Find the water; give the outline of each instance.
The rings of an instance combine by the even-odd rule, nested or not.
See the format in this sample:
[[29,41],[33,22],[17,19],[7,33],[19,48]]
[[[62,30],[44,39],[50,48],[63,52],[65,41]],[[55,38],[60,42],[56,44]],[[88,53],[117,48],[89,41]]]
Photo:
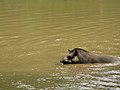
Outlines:
[[66,49],[72,49],[76,47],[80,47],[85,49],[94,53],[108,55],[116,56],[120,57],[120,9],[119,0],[34,0],[36,1],[28,0],[1,0],[0,3],[0,90],[100,90],[98,89],[107,90],[120,90],[120,64],[87,64],[67,65],[63,65],[58,62],[62,57],[68,53]]

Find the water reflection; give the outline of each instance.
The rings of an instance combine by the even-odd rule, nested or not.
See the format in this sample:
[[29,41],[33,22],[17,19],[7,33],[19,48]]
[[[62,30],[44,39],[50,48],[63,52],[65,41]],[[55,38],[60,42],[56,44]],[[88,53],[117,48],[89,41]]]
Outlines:
[[[44,89],[65,90],[69,89],[70,90],[77,89],[75,90],[87,89],[91,90],[100,89],[116,89],[116,90],[120,89],[120,83],[119,85],[120,81],[119,82],[120,78],[120,71],[118,70],[114,70],[110,71],[107,69],[111,67],[109,66],[104,65],[99,65],[99,64],[97,65],[76,65],[72,66],[71,64],[69,67],[69,65],[58,68],[56,69],[60,71],[60,72],[53,74],[49,75],[49,77],[47,78],[39,78],[37,79],[40,84],[44,82],[45,83],[54,83],[54,86],[50,87],[49,85],[46,89],[45,87]],[[115,67],[118,67],[113,65],[115,69]]]
[[[77,90],[86,89],[90,90],[101,89],[110,89],[119,90],[120,88],[120,71],[115,69],[120,66],[118,65],[111,65],[106,66],[106,64],[102,65],[97,64],[95,65],[90,64],[86,65],[79,64],[81,65],[69,65],[63,66],[63,65],[56,68],[57,72],[56,73],[52,73],[50,74],[46,77],[36,76],[38,77],[33,78],[35,83],[37,84],[37,88],[35,85],[33,86],[32,87],[33,83],[29,84],[29,81],[21,80],[14,82],[11,83],[17,88],[29,90],[47,90],[51,89],[56,90],[71,90],[75,89]],[[108,70],[109,69],[111,70]]]

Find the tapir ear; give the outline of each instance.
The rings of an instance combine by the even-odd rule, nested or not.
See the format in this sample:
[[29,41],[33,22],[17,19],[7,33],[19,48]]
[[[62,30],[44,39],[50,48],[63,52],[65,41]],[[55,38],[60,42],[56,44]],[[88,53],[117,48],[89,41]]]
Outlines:
[[75,48],[75,54],[79,53],[78,52],[77,48],[76,50]]
[[70,52],[72,51],[68,49],[68,52]]

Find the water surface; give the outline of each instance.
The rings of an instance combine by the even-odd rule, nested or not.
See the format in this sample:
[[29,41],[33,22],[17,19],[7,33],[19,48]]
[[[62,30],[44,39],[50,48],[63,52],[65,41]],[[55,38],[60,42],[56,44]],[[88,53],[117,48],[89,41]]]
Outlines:
[[63,65],[58,62],[62,57],[68,53],[66,49],[71,49],[76,47],[80,47],[90,51],[94,53],[108,55],[116,56],[120,57],[120,9],[119,0],[38,0],[34,1],[30,0],[1,0],[0,3],[0,90],[86,90],[100,89],[107,90],[120,90],[120,64],[89,64],[67,65]]

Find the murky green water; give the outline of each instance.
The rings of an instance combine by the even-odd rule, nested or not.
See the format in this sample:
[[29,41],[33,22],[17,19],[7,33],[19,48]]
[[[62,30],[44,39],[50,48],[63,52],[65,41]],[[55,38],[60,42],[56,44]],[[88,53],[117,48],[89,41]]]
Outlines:
[[71,49],[77,47],[81,47],[92,52],[100,54],[104,54],[116,56],[120,57],[120,1],[118,0],[0,0],[0,90],[120,90],[120,64],[89,64],[67,65],[60,65],[59,61],[61,57],[67,54],[67,49]]

